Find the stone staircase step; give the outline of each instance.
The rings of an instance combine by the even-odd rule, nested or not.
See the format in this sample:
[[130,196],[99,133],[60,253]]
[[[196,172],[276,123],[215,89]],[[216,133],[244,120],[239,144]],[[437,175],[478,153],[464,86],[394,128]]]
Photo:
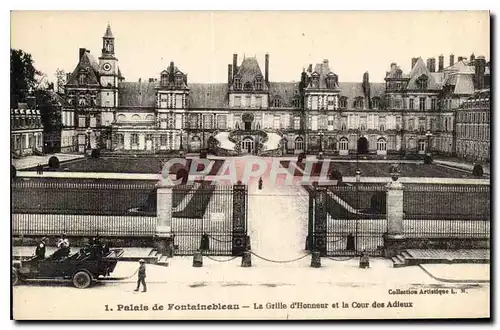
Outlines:
[[402,251],[401,255],[406,259],[410,259],[413,258],[407,251]]
[[396,255],[395,258],[399,260],[401,263],[406,264],[406,262],[405,257],[404,257],[400,254]]
[[169,266],[169,264],[168,257],[163,255],[159,257],[156,264],[160,266]]
[[400,259],[396,257],[392,257],[391,259],[393,262],[393,268],[397,268],[404,267],[405,265],[405,263],[400,260]]

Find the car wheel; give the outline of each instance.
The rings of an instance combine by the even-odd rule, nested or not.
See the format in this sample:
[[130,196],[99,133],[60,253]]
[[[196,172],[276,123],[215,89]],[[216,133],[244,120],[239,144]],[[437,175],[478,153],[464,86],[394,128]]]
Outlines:
[[87,288],[91,285],[92,281],[91,277],[89,273],[85,271],[79,271],[73,275],[73,283],[76,288],[82,289]]
[[14,286],[18,285],[20,281],[17,271],[13,269],[12,272],[12,285]]

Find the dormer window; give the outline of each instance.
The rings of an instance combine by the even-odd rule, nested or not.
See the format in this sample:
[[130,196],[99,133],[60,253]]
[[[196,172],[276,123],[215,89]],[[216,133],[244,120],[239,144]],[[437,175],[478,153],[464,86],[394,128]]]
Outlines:
[[258,76],[259,77],[256,77],[255,85],[255,89],[258,90],[262,90],[262,77]]
[[181,74],[179,74],[175,76],[175,86],[179,87],[182,86],[183,82],[183,78]]
[[79,79],[79,83],[80,85],[84,85],[85,83],[86,78],[85,74],[80,74]]
[[379,109],[380,107],[380,99],[379,97],[375,97],[373,98],[372,99],[372,109]]
[[240,90],[242,89],[241,78],[237,77],[236,79],[235,77],[234,85],[234,89],[236,90]]
[[336,79],[335,75],[331,74],[326,78],[326,84],[328,89],[334,89],[336,86]]
[[300,108],[301,104],[300,100],[300,96],[299,95],[295,95],[293,100],[293,104],[295,108]]
[[317,74],[313,75],[311,82],[311,86],[314,88],[319,88],[319,78]]
[[246,82],[244,85],[244,91],[252,91],[253,89],[253,87],[251,83],[250,82]]
[[356,109],[362,109],[363,107],[363,99],[362,97],[358,97],[354,100],[353,107]]
[[273,99],[273,107],[277,108],[281,107],[281,98],[277,96]]
[[422,90],[426,90],[428,85],[427,82],[428,79],[427,76],[423,75],[419,77],[416,82],[417,84],[418,89]]
[[348,97],[342,96],[339,101],[339,107],[343,109],[347,108],[347,98]]
[[169,85],[168,84],[168,76],[167,74],[163,74],[162,73],[161,78],[160,84],[163,86]]

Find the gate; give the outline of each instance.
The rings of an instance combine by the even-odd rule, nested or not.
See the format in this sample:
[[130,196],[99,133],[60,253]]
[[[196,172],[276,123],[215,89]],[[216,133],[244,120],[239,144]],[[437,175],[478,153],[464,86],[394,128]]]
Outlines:
[[386,214],[386,193],[384,185],[368,185],[364,184],[356,186],[317,186],[310,192],[309,209],[309,232],[308,247],[316,250],[323,256],[356,256],[364,252],[372,256],[383,256],[383,236],[387,229]]
[[198,250],[209,255],[234,256],[241,255],[248,243],[247,230],[247,209],[248,191],[246,185],[223,186],[212,185],[208,183],[174,186],[172,200],[172,231],[174,235],[174,246],[177,255],[191,255]]

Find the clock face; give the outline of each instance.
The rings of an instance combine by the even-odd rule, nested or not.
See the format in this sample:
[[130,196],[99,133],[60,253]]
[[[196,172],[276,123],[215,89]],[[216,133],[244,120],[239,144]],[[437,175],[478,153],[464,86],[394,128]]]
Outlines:
[[111,65],[109,63],[105,63],[102,68],[104,69],[102,70],[109,71],[111,70]]

